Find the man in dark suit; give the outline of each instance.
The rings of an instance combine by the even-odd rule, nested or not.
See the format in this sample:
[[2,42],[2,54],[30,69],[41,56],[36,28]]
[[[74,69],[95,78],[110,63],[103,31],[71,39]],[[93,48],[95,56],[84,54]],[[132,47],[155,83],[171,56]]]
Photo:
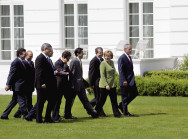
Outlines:
[[84,107],[89,115],[90,115],[94,118],[98,117],[98,113],[94,110],[92,106],[89,102],[88,98],[87,98],[85,89],[84,82],[87,82],[83,79],[82,75],[83,77],[82,63],[81,59],[83,58],[83,50],[82,48],[78,48],[75,50],[75,54],[76,58],[72,59],[72,61],[70,63],[70,70],[73,75],[73,79],[72,77],[74,84],[74,91],[78,96]]
[[96,56],[90,61],[89,66],[89,84],[90,86],[94,91],[95,98],[90,101],[90,104],[94,107],[96,104],[98,100],[99,102],[100,94],[99,86],[100,74],[100,64],[103,60],[102,55],[103,57],[103,49],[101,47],[97,47],[95,50]]
[[[34,86],[35,72],[34,64],[32,60],[33,56],[33,55],[32,51],[28,50],[26,53],[25,61],[24,62],[26,66],[26,87],[27,85],[25,95],[26,100],[26,104],[28,112],[32,109],[33,105],[32,104],[32,94],[34,90]],[[21,114],[20,107],[17,112],[14,115],[15,118],[20,118],[21,116]]]
[[133,65],[132,60],[130,56],[131,52],[132,52],[132,48],[130,44],[125,44],[124,49],[125,53],[120,56],[118,60],[118,64],[119,78],[119,84],[121,88],[122,104],[121,102],[119,108],[122,105],[123,114],[127,116],[134,116],[133,114],[129,113],[128,108],[127,108],[129,103],[138,95],[137,87],[136,86],[134,73],[133,69]]
[[55,122],[51,119],[51,113],[55,103],[57,92],[57,85],[55,75],[59,73],[58,72],[57,69],[55,72],[53,64],[50,58],[53,54],[53,50],[51,45],[47,43],[44,43],[41,48],[42,53],[38,55],[35,61],[35,85],[37,92],[37,100],[36,117],[36,121],[37,123],[41,123],[43,122],[42,118],[42,114],[45,101],[47,100],[48,102],[46,110],[46,113],[44,122],[47,123],[51,123]]
[[72,74],[70,72],[69,66],[67,64],[71,56],[71,53],[69,51],[65,51],[62,53],[62,57],[58,59],[55,63],[55,69],[57,69],[60,73],[60,74],[56,76],[57,82],[57,89],[58,95],[56,103],[54,108],[53,113],[52,119],[55,121],[61,121],[62,119],[59,114],[61,102],[63,96],[63,94],[66,100],[64,114],[64,118],[67,119],[76,119],[76,117],[72,116],[71,111],[72,105],[74,98],[72,92],[73,94],[72,87],[73,89]]
[[11,102],[9,104],[6,109],[1,116],[1,119],[8,119],[8,116],[11,111],[15,106],[18,102],[20,109],[22,116],[23,114],[23,118],[27,115],[26,102],[25,98],[26,86],[26,66],[24,63],[25,56],[26,54],[26,50],[23,48],[19,48],[17,51],[17,57],[11,64],[11,65],[7,81],[5,89],[7,91],[9,90],[13,91],[13,94]]

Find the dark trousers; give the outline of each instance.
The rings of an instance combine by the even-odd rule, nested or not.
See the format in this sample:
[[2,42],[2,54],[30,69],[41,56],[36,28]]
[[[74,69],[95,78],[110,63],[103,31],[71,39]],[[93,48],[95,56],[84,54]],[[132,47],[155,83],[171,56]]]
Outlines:
[[46,89],[39,89],[41,90],[37,90],[37,100],[36,115],[36,121],[37,123],[41,123],[43,120],[42,121],[42,116],[44,104],[47,100],[48,102],[46,110],[45,119],[47,121],[51,120],[51,113],[54,107],[56,97],[57,93],[56,95],[56,90],[51,90],[53,91]]
[[11,111],[16,105],[18,102],[20,109],[21,113],[23,116],[24,118],[27,114],[26,101],[25,96],[23,92],[19,92],[15,91],[13,93],[12,99],[4,112],[3,111],[2,117],[8,117],[8,115],[9,115]]
[[91,104],[90,104],[86,94],[85,88],[83,87],[82,86],[78,92],[77,90],[75,95],[74,93],[74,99],[76,97],[76,93],[77,94],[81,102],[89,115],[97,114],[94,112],[94,110]]
[[123,110],[123,114],[126,115],[128,111],[128,107],[127,109],[129,103],[138,95],[138,93],[137,88],[135,83],[133,86],[126,86],[128,87],[121,86],[121,92],[122,102]]
[[[34,92],[27,92],[25,96],[26,103],[27,111],[29,112],[32,108],[33,107],[32,102],[32,93]],[[15,114],[15,116],[21,116],[22,114],[21,113],[20,106],[18,110]]]
[[90,103],[93,107],[96,106],[97,103],[99,102],[101,94],[100,96],[100,92],[99,83],[100,78],[98,79],[97,79],[95,83],[94,87],[93,91],[94,89],[94,94],[95,98],[93,98],[90,102]]
[[33,106],[35,107],[31,107],[33,108],[31,109],[26,117],[30,119],[36,118],[36,113],[37,103]]
[[117,117],[121,116],[121,115],[118,109],[117,98],[116,88],[111,88],[110,90],[106,90],[106,88],[100,88],[101,97],[99,103],[98,102],[95,108],[98,113],[101,113],[103,107],[106,101],[108,94],[110,97],[111,103],[114,116]]
[[59,110],[60,112],[60,107],[63,95],[64,95],[64,96],[66,100],[65,104],[64,117],[72,117],[71,110],[74,100],[75,96],[74,98],[72,89],[68,88],[69,89],[63,89],[58,91],[56,103],[54,108],[53,111],[52,119],[54,120],[58,120],[60,117]]

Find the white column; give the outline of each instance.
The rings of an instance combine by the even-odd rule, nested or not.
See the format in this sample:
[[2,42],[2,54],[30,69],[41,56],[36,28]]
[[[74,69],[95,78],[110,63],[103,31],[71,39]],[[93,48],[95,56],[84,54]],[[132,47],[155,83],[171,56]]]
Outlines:
[[123,1],[124,3],[123,2],[124,8],[124,40],[126,41],[127,40],[128,42],[129,38],[129,0],[125,0]]
[[64,29],[64,0],[59,0],[59,24],[60,28],[59,35],[60,39],[59,37],[59,48],[65,48],[64,35],[65,30]]

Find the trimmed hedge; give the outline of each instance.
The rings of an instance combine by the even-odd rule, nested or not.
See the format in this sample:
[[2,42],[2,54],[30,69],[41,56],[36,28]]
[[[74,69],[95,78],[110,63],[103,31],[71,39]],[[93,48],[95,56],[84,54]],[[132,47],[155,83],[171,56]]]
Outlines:
[[[143,75],[146,77],[137,76],[136,75],[135,80],[139,94],[139,95],[144,96],[188,96],[188,72],[178,71],[153,71],[151,72],[147,72]],[[119,84],[119,76],[116,72],[116,77],[117,85],[116,90],[119,95],[120,95],[121,92]],[[87,88],[88,92],[92,93],[93,92],[92,89]],[[87,80],[88,82],[88,79]]]
[[144,77],[159,76],[163,77],[161,76],[167,76],[174,79],[188,79],[188,71],[149,71],[151,72],[146,72],[144,73]]

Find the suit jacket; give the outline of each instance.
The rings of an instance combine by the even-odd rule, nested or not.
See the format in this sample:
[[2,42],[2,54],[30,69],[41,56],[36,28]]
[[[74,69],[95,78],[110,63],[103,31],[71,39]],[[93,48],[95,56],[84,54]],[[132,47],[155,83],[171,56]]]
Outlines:
[[27,68],[26,73],[26,80],[27,88],[27,92],[33,92],[34,90],[35,75],[35,70],[33,61],[30,62],[30,64],[26,61],[24,61],[25,64]]
[[[61,75],[56,76],[57,82],[57,89],[60,90],[70,88],[73,84],[72,79],[72,75],[71,73],[68,65],[65,66],[62,60],[60,59],[62,58],[58,59],[55,63],[55,69],[56,69],[63,74]],[[65,72],[69,72],[69,75],[66,75],[62,73],[62,71]]]
[[74,86],[74,90],[76,91],[80,91],[81,88],[84,87],[83,84],[83,79],[82,75],[83,75],[82,67],[80,65],[80,60],[79,62],[78,58],[73,58],[70,63],[70,70],[72,74],[72,77]]
[[119,85],[122,86],[123,86],[123,82],[126,81],[127,81],[129,86],[133,86],[135,82],[134,81],[134,76],[133,65],[129,60],[125,54],[123,54],[119,57],[118,61],[118,65],[119,77]]
[[[97,57],[96,55],[90,62],[89,67],[89,73],[88,78],[89,76],[89,82],[90,86],[96,85],[95,84],[95,83],[100,77],[100,65],[101,63]],[[102,60],[103,62],[103,59]]]
[[43,89],[40,87],[44,84],[46,84],[46,90],[51,91],[56,91],[57,85],[56,81],[56,77],[54,75],[54,70],[51,65],[43,54],[42,53],[38,56],[37,57],[35,61],[35,85],[36,89]]
[[8,85],[9,86],[11,91],[25,91],[26,87],[26,69],[23,65],[21,61],[20,62],[19,58],[16,58],[11,64],[11,65],[7,81],[6,85]]

